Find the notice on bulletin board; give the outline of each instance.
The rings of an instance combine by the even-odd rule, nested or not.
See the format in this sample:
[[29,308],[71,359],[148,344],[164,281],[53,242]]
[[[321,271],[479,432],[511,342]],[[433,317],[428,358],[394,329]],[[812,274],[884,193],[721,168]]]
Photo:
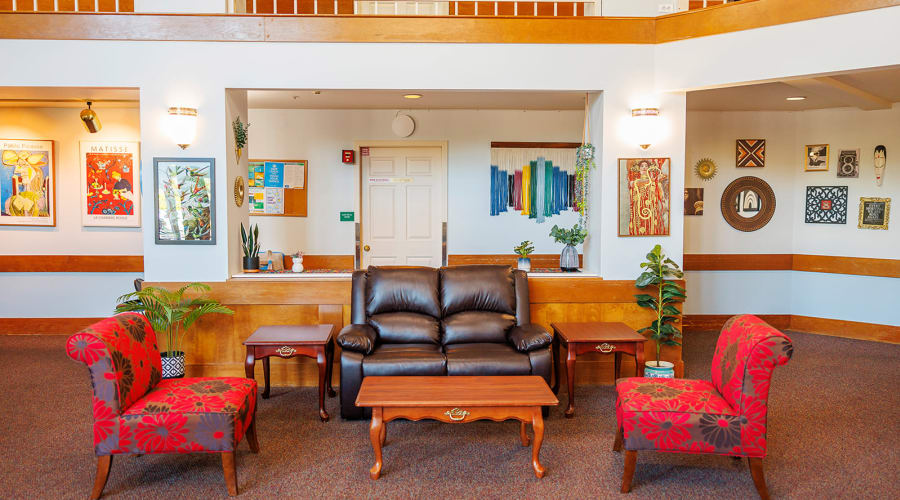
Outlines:
[[269,215],[306,216],[307,200],[306,190],[307,186],[307,162],[303,160],[250,160],[248,164],[248,182],[251,203],[249,209],[250,215]]

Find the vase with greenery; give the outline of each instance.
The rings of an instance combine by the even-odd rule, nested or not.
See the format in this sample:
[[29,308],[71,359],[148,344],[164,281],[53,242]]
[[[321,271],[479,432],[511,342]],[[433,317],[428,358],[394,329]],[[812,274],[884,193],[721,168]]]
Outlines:
[[550,236],[553,237],[556,243],[561,243],[565,245],[561,253],[560,262],[560,267],[563,272],[574,272],[579,270],[579,257],[575,245],[583,243],[587,235],[587,231],[578,224],[576,224],[570,229],[560,228],[555,224],[551,230]]
[[[163,378],[178,378],[184,376],[184,352],[182,346],[184,336],[193,324],[202,316],[212,313],[233,314],[232,310],[215,300],[204,296],[211,289],[208,285],[196,282],[185,285],[174,292],[162,287],[147,286],[138,291],[122,295],[117,300],[116,312],[139,312],[144,314],[159,338],[164,339],[165,348],[161,353],[163,373]],[[186,292],[200,292],[200,296],[185,297]]]
[[243,270],[247,273],[254,273],[259,271],[259,246],[258,233],[259,235],[258,225],[251,225],[249,232],[245,230],[242,222],[241,225],[242,250],[243,254]]
[[681,338],[683,333],[673,324],[679,322],[681,313],[676,304],[684,301],[686,297],[685,289],[673,280],[683,278],[683,273],[675,262],[665,256],[660,245],[656,245],[646,256],[647,260],[640,265],[643,270],[635,282],[635,287],[651,292],[634,296],[638,305],[653,310],[657,318],[647,327],[640,329],[640,333],[649,335],[656,345],[655,361],[646,362],[645,377],[674,378],[674,364],[660,360],[661,345],[682,345],[676,339]]
[[518,246],[514,247],[514,251],[519,257],[517,263],[517,268],[526,272],[530,272],[531,268],[531,263],[529,255],[534,252],[534,247],[531,241],[526,240],[521,242]]
[[239,115],[232,124],[235,138],[235,147],[236,157],[238,161],[240,161],[242,149],[246,147],[248,138],[248,129],[250,125],[249,123],[245,124],[241,122]]

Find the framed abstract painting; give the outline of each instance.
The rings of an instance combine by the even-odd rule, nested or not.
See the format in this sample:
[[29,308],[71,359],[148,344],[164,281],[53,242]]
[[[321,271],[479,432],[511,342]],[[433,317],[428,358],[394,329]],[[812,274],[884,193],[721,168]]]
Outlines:
[[766,145],[766,139],[738,139],[736,142],[736,167],[740,168],[751,167],[765,167]]
[[671,162],[670,158],[619,158],[618,164],[618,236],[652,236],[669,235],[670,221],[670,174]]
[[139,146],[137,142],[94,142],[82,141],[80,145],[82,194],[81,215],[83,226],[140,227],[140,211],[141,199]]
[[845,224],[846,222],[848,199],[848,186],[807,186],[806,191],[806,199],[805,222],[810,223],[841,224]]
[[0,139],[0,155],[2,159],[0,166],[0,225],[21,226],[56,226],[55,202],[56,172],[54,158],[54,144],[52,140],[32,140]]
[[215,220],[215,158],[153,158],[155,205],[155,244],[197,244],[214,245],[216,233]]

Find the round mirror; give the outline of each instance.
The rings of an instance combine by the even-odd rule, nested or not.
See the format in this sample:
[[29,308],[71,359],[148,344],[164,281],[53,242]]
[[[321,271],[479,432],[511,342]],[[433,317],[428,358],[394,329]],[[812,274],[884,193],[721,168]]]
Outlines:
[[758,230],[766,225],[772,218],[775,208],[775,196],[773,190],[766,182],[759,178],[750,176],[746,176],[737,179],[728,185],[722,194],[721,205],[722,214],[726,221],[734,228],[746,232]]

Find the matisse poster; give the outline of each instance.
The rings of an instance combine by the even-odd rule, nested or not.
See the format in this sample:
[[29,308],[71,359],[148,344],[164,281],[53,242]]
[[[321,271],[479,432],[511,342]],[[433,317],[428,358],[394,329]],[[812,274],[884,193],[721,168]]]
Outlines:
[[81,157],[82,201],[82,226],[140,227],[140,180],[138,142],[94,142],[82,141],[80,145]]
[[0,164],[0,225],[41,226],[55,226],[55,170],[52,140],[14,140],[0,139],[0,156],[3,160]]

